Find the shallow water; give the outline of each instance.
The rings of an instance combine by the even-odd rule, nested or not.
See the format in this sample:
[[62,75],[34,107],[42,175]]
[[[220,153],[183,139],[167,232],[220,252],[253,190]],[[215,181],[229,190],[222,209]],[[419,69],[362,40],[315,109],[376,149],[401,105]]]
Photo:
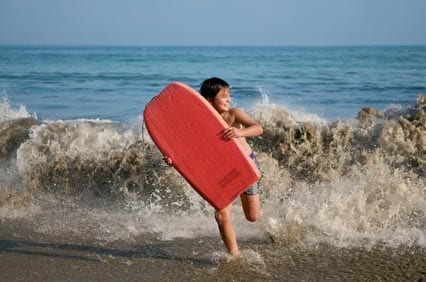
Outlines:
[[380,280],[403,281],[423,281],[426,277],[425,267],[426,259],[424,249],[414,248],[387,248],[383,247],[367,248],[337,248],[321,244],[312,247],[275,243],[265,239],[253,239],[243,240],[242,258],[232,259],[219,249],[221,244],[218,238],[205,237],[194,239],[183,238],[167,241],[155,239],[155,235],[138,237],[132,242],[120,240],[112,242],[100,242],[96,240],[56,234],[45,235],[32,231],[25,221],[2,220],[0,224],[0,269],[3,279],[10,281],[39,279],[44,280],[134,280],[157,281],[166,279],[192,281],[304,281],[308,280],[323,281],[363,281]]

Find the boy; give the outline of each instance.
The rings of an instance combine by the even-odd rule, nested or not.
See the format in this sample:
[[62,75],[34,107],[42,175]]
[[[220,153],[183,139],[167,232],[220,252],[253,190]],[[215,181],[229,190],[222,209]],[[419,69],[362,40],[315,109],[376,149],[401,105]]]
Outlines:
[[[229,84],[225,81],[217,77],[213,77],[203,81],[200,88],[200,92],[221,116],[229,126],[224,132],[222,137],[226,139],[236,138],[240,143],[245,151],[253,160],[257,164],[255,157],[250,147],[245,138],[260,135],[264,132],[261,125],[240,109],[236,108],[231,108],[231,93]],[[229,253],[235,257],[239,256],[239,250],[234,229],[231,220],[232,208],[232,204],[221,210],[216,210],[215,214],[215,218],[218,225],[221,236]],[[244,213],[247,220],[254,222],[260,217],[260,204],[258,183],[257,183],[244,192],[240,196]],[[165,161],[172,166],[172,160],[165,156]]]
[[[260,135],[264,132],[261,125],[240,109],[236,108],[231,108],[231,92],[229,84],[225,81],[216,77],[205,79],[201,85],[200,92],[224,119],[229,126],[223,133],[223,137],[226,139],[236,138],[241,144],[246,153],[258,164],[250,147],[245,138]],[[229,253],[234,256],[238,256],[239,252],[235,232],[231,221],[232,207],[232,202],[227,208],[215,211],[215,218],[217,222],[221,236]],[[260,215],[260,204],[258,184],[256,184],[240,195],[244,212],[246,219],[252,222],[256,221]]]

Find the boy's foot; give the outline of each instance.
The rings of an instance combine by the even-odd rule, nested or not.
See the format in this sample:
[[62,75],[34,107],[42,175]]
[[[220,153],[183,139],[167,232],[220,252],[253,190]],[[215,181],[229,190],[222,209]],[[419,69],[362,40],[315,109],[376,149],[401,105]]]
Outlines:
[[235,258],[240,258],[241,256],[241,255],[238,249],[237,250],[233,250],[229,251],[229,254]]

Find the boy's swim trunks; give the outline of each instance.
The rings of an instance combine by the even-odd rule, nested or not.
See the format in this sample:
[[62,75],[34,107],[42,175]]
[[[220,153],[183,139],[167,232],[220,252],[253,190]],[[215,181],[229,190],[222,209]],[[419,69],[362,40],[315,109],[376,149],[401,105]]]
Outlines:
[[[259,181],[258,181],[255,183],[244,192],[247,195],[255,195],[259,194],[260,190],[260,188]],[[259,169],[259,164],[256,158],[256,157],[253,152],[249,155],[254,162]]]

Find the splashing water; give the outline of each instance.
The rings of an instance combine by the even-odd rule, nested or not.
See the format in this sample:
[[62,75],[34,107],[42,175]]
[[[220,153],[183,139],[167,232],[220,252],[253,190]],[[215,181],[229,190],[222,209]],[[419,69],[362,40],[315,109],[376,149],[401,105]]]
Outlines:
[[27,112],[26,107],[25,105],[20,105],[19,109],[17,110],[12,109],[9,99],[3,94],[0,103],[0,122],[22,118],[27,118],[32,117],[36,118],[35,114],[32,115]]
[[[306,118],[301,120],[280,107],[262,102],[254,114],[263,123],[264,135],[250,140],[259,160],[263,172],[261,197],[262,201],[262,220],[255,226],[246,222],[237,201],[234,214],[235,225],[240,237],[269,237],[274,241],[288,244],[307,245],[323,242],[340,247],[385,244],[391,246],[407,245],[426,246],[425,208],[426,204],[425,177],[425,113],[426,97],[420,96],[415,107],[408,111],[384,113],[370,108],[363,109],[356,120],[338,121],[331,124]],[[130,240],[147,233],[153,234],[163,241],[181,237],[192,238],[218,235],[211,209],[175,170],[164,166],[161,155],[140,127],[102,120],[84,120],[37,122],[26,114],[24,119],[2,121],[2,137],[6,123],[9,131],[25,128],[31,132],[2,142],[18,144],[7,148],[1,162],[4,176],[0,182],[0,214],[2,218],[37,217],[37,231],[41,233],[62,233],[93,237],[100,240]]]

